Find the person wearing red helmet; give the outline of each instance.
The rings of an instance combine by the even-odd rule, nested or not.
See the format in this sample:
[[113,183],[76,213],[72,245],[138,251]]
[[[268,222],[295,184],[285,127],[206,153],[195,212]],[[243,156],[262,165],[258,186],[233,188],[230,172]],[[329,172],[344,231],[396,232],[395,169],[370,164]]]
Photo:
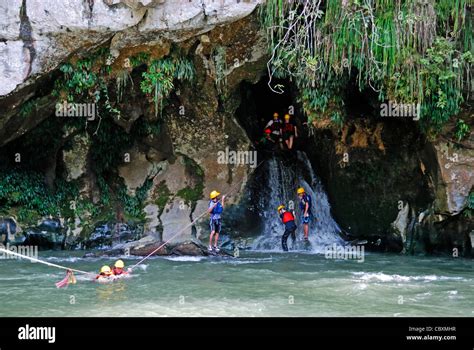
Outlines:
[[271,132],[270,135],[272,139],[275,143],[279,141],[281,145],[282,139],[282,126],[283,124],[277,112],[276,111],[273,115],[273,119],[268,122],[265,127],[265,130],[269,128]]

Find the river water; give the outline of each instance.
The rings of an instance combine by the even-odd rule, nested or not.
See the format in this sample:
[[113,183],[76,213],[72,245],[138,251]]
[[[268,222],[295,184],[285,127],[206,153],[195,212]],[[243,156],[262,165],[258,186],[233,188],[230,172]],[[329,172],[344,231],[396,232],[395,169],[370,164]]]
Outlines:
[[[131,278],[104,285],[93,282],[91,275],[78,275],[78,284],[57,290],[54,283],[64,278],[66,272],[47,266],[18,259],[0,259],[0,316],[269,316],[386,316],[390,317],[425,316],[474,316],[474,275],[472,260],[446,257],[403,256],[395,254],[366,253],[363,260],[341,260],[325,258],[325,247],[342,243],[339,235],[340,229],[332,217],[328,198],[306,155],[299,151],[294,159],[287,160],[275,156],[262,167],[259,182],[267,184],[253,194],[258,199],[258,210],[265,223],[263,231],[253,242],[251,251],[240,251],[240,257],[158,257],[149,259],[135,270]],[[288,253],[281,253],[281,236],[284,231],[275,208],[282,203],[296,210],[297,217],[301,214],[297,207],[296,189],[301,185],[314,199],[310,228],[310,246],[303,246],[298,240],[295,246],[289,243],[290,249],[296,249]],[[85,271],[97,271],[104,264],[113,264],[115,260],[108,258],[83,258],[85,251],[40,252],[39,259]],[[133,265],[138,259],[122,257],[128,266]]]
[[[0,316],[247,316],[474,316],[474,280],[472,260],[444,257],[416,257],[374,253],[365,255],[364,261],[326,259],[323,254],[260,252],[241,252],[240,258],[160,257],[150,259],[136,270],[132,278],[104,285],[91,281],[89,276],[78,276],[78,283],[63,289],[56,289],[54,283],[64,278],[64,271],[54,268],[22,260],[12,259],[0,260]],[[39,258],[54,263],[88,271],[97,271],[102,264],[113,264],[113,258],[80,258],[85,252],[40,252]],[[138,260],[124,259],[128,266]]]

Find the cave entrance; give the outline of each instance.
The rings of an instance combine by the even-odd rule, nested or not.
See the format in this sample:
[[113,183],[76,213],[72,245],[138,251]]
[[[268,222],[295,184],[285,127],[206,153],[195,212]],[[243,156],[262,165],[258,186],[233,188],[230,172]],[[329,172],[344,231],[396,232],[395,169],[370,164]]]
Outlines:
[[[266,124],[273,119],[273,113],[278,112],[282,120],[286,113],[292,114],[292,122],[300,129],[303,120],[302,115],[296,103],[296,89],[290,81],[285,79],[272,79],[271,85],[281,93],[274,92],[268,85],[269,78],[266,74],[256,83],[245,82],[240,83],[240,91],[241,103],[235,115],[240,125],[242,126],[257,152],[257,163],[261,165],[252,174],[247,183],[242,200],[243,213],[241,212],[230,216],[236,218],[235,222],[227,221],[237,231],[241,237],[259,237],[268,230],[267,224],[272,221],[278,225],[278,221],[268,215],[269,211],[276,213],[274,203],[269,203],[269,199],[273,196],[266,184],[270,184],[269,173],[269,168],[273,160],[289,165],[296,164],[297,160],[296,150],[302,146],[301,137],[295,140],[293,151],[281,150],[276,144],[272,151],[262,146],[256,142],[263,137]],[[274,183],[276,192],[283,185]],[[292,106],[294,113],[289,113]],[[244,220],[237,218],[245,218]]]
[[295,90],[292,83],[288,80],[284,79],[277,79],[273,78],[271,83],[275,90],[282,91],[282,93],[273,92],[268,85],[269,78],[266,74],[258,83],[254,84],[247,82],[242,82],[240,87],[241,91],[241,102],[240,106],[237,110],[236,115],[240,123],[246,131],[248,136],[252,141],[256,141],[262,136],[265,125],[272,119],[275,112],[278,112],[282,119],[292,105],[295,109],[295,121],[298,125],[301,118],[301,114],[297,112],[295,103],[294,102]]

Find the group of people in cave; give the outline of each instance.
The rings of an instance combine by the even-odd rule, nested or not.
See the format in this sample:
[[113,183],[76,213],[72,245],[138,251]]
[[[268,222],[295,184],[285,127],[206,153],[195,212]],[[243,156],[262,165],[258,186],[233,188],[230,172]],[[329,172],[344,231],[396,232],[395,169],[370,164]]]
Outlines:
[[266,149],[271,150],[279,149],[284,150],[292,150],[294,146],[295,138],[298,138],[298,128],[294,122],[293,117],[286,113],[282,121],[278,112],[274,112],[273,117],[265,126],[263,136],[256,143]]

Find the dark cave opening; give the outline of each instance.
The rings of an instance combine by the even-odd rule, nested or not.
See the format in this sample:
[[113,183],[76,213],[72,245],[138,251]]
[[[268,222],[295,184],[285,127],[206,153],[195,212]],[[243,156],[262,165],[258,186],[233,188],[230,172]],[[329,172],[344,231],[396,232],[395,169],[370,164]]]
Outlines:
[[242,82],[241,87],[241,103],[236,112],[237,118],[246,131],[249,138],[254,141],[261,137],[266,124],[273,118],[273,115],[276,111],[282,119],[287,112],[292,116],[292,121],[299,126],[301,119],[301,115],[294,101],[294,97],[296,93],[295,89],[291,82],[285,79],[279,79],[273,78],[271,84],[275,90],[281,91],[282,93],[273,92],[268,85],[269,78],[265,74],[255,85],[248,82]]
[[[272,78],[271,85],[276,90],[278,89],[281,93],[274,92],[268,85],[269,77],[265,75],[255,84],[245,81],[240,84],[240,93],[241,103],[235,115],[239,123],[245,131],[253,146],[253,150],[257,152],[257,156],[259,167],[253,171],[247,184],[243,198],[244,202],[242,206],[244,213],[240,213],[240,217],[245,217],[245,220],[238,220],[234,223],[227,221],[241,237],[256,237],[261,235],[265,227],[265,222],[268,218],[268,210],[274,209],[267,207],[270,194],[266,185],[269,181],[269,171],[267,161],[275,158],[278,162],[282,162],[287,166],[298,167],[297,150],[304,150],[307,137],[306,127],[302,125],[306,119],[296,101],[297,90],[290,80]],[[289,150],[284,147],[280,148],[278,141],[269,148],[262,146],[260,140],[264,135],[265,126],[272,118],[276,111],[282,120],[285,114],[290,114],[290,120],[298,129],[298,138],[295,138],[293,150]]]

